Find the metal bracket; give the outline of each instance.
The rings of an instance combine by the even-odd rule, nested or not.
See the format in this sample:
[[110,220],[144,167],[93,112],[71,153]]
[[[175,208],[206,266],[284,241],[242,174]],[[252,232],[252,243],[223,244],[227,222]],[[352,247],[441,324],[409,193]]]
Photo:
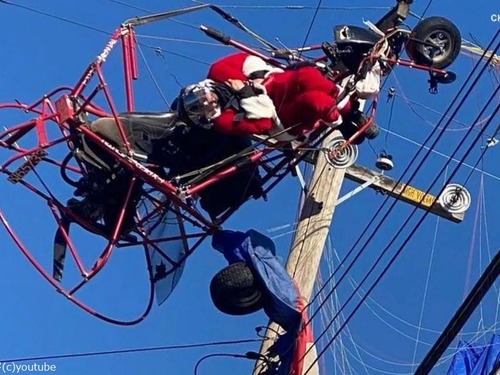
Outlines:
[[336,206],[354,196],[366,188],[370,186],[380,180],[380,175],[377,175],[363,183],[363,184],[357,187],[348,193],[344,195],[337,200]]

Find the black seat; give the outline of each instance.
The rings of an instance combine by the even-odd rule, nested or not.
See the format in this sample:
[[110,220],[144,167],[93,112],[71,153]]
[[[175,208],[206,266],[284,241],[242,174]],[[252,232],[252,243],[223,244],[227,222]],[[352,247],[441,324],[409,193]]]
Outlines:
[[165,126],[174,125],[178,120],[178,116],[176,112],[128,112],[120,113],[119,116],[120,118],[134,120],[144,122],[152,125],[156,124],[161,126]]

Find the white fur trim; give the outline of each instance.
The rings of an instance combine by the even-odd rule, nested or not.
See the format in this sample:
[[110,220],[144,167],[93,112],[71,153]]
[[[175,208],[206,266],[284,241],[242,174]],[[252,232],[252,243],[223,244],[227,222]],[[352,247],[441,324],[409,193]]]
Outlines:
[[381,69],[380,65],[377,61],[373,66],[367,73],[366,78],[357,82],[355,88],[358,95],[361,99],[366,99],[370,98],[379,93],[381,84]]
[[[279,141],[293,141],[296,137],[284,131],[285,130],[277,114],[276,109],[270,97],[265,94],[261,94],[261,95],[249,97],[241,100],[240,103],[241,107],[246,111],[245,116],[250,119],[270,118],[273,122],[273,125],[268,134]],[[265,87],[256,83],[254,86],[266,92]]]
[[332,122],[325,122],[329,127],[334,128],[335,128],[341,125],[343,121],[343,119],[340,113],[338,119]]
[[350,95],[348,95],[337,104],[337,108],[338,110],[342,110],[346,105],[349,101],[350,99]]
[[272,101],[269,96],[261,94],[262,95],[248,97],[248,98],[241,99],[240,103],[245,112],[245,116],[250,119],[272,118],[276,112],[274,105]]
[[283,69],[276,68],[266,62],[261,58],[253,55],[249,55],[245,60],[242,67],[243,73],[246,77],[250,76],[253,72],[260,71],[267,71],[266,76],[272,72],[283,72]]

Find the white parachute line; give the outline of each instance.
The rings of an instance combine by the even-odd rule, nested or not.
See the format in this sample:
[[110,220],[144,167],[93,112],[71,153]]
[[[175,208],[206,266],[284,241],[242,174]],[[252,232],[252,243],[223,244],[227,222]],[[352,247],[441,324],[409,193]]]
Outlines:
[[[369,356],[374,358],[382,362],[393,365],[409,367],[414,367],[420,363],[409,363],[405,364],[399,363],[395,363],[382,359],[371,353],[362,347],[359,348]],[[436,366],[441,365],[445,363],[455,355],[459,351],[454,349],[448,349],[454,351],[450,354],[442,356],[441,360],[440,360]],[[500,324],[500,323],[497,323],[488,329],[484,331],[479,332],[475,332],[476,336],[480,334],[479,338],[480,338],[491,332],[495,332],[494,326]],[[413,374],[413,371],[408,373],[402,373],[388,372],[375,368],[372,366],[367,366],[371,369],[383,373],[396,375],[397,374],[403,375],[404,374]],[[414,341],[414,338],[403,333],[403,337],[404,336]],[[375,312],[375,315],[382,321],[387,324],[383,319],[381,319]],[[426,345],[430,347],[433,344],[429,343],[424,343]],[[398,332],[397,328],[395,332]],[[435,333],[440,333],[439,331]],[[388,324],[392,329],[393,328]],[[421,340],[420,343],[423,343]],[[359,345],[360,344],[354,344]]]
[[[490,69],[489,73],[490,73],[492,84],[493,87],[495,84],[498,85],[500,84],[500,80],[498,76],[498,74],[496,70]],[[493,78],[496,81],[494,82],[493,83]]]
[[[414,338],[400,331],[387,322],[369,306],[368,306],[374,315],[387,325],[411,340],[415,340]],[[470,334],[474,334],[477,336],[481,337],[492,331],[495,326],[500,323],[497,323],[487,330],[475,332],[467,333]],[[405,323],[415,328],[419,327],[412,325],[401,319],[389,312],[374,300],[373,298],[369,297],[372,301],[392,316]],[[455,353],[454,351],[452,354],[443,357],[439,364],[442,364],[449,360]],[[385,361],[367,351],[362,347],[360,347],[360,350],[377,359],[383,361]],[[424,327],[420,329],[436,333],[440,333],[441,331],[425,329]],[[352,277],[349,277],[352,286],[354,287],[356,283]],[[430,347],[432,344],[420,341],[420,343],[424,344]],[[380,370],[368,365],[369,368],[380,372]],[[394,374],[394,372],[386,372],[382,371],[383,373]],[[414,366],[415,363],[407,365],[408,366]],[[328,262],[328,264],[332,264],[335,262]],[[353,346],[357,344],[353,342]],[[360,295],[361,291],[357,293]],[[353,358],[355,357],[350,353]]]
[[[338,311],[340,307],[340,299],[336,290],[332,297],[334,297],[327,302],[327,309],[321,314],[322,316],[323,328],[326,327],[327,323],[335,313],[335,311]],[[347,350],[347,346],[343,344],[344,335],[341,335],[341,345],[335,345],[339,346],[344,360],[344,367],[346,363],[351,374],[353,371],[353,367],[349,361],[349,354]],[[329,265],[332,260],[330,252],[326,251],[326,264]],[[333,329],[336,330],[341,325],[340,321],[336,321]],[[340,320],[345,319],[345,315],[341,312]],[[321,293],[322,301],[325,297],[325,293]],[[327,237],[328,245],[330,242],[330,236]],[[360,356],[358,357],[362,364],[364,365]],[[368,373],[365,366],[362,368]],[[353,342],[352,338],[350,341]],[[321,301],[318,302],[321,303]],[[345,374],[345,368],[344,371]]]
[[[344,337],[347,335],[341,335],[338,345],[336,345],[340,350],[341,354],[344,359],[344,373],[356,374],[354,367],[351,363],[349,359],[350,352],[348,353],[347,347],[344,343]],[[337,299],[335,301],[335,307],[333,307],[333,301],[327,302],[327,310],[330,306],[330,310],[324,311],[322,318],[323,328],[327,325],[329,320],[333,315],[335,310],[337,312],[340,306],[340,302],[336,294]],[[361,357],[358,352],[357,354],[359,359],[367,375],[369,374],[363,361]],[[340,327],[340,323],[338,321],[334,329],[338,329]],[[341,319],[345,319],[344,314],[341,314]],[[331,314],[328,317],[328,312]]]
[[[452,123],[456,123],[464,127],[461,129],[446,129],[445,131],[449,132],[460,131],[464,131],[468,130],[471,126],[461,121],[455,119],[450,116],[444,116],[444,114],[420,103],[410,99],[405,95],[401,85],[397,77],[395,72],[393,72],[393,77],[399,90],[403,94],[393,94],[402,98],[413,113],[421,120],[430,126],[436,129],[436,124],[426,119],[421,115],[419,114],[417,110],[413,108],[412,104],[418,105],[420,107],[440,115],[447,120]],[[481,120],[475,122],[475,126],[481,125],[489,120],[490,116],[487,116]],[[438,129],[442,129],[442,127],[437,127]]]
[[[420,329],[427,332],[436,334],[440,334],[442,331],[417,326],[416,324],[413,324],[399,317],[384,307],[379,303],[372,297],[368,295],[367,301],[371,302],[378,308],[389,316],[409,327],[415,329]],[[378,314],[367,302],[367,306],[373,314],[389,327],[395,330],[395,332],[399,333],[408,338],[414,341],[413,337],[399,330],[393,326]],[[354,278],[349,276],[351,287],[355,288],[359,285]],[[429,347],[434,344],[422,341],[421,341],[418,343],[425,345]],[[463,333],[469,335],[478,333],[475,331],[473,332],[467,332]],[[360,294],[365,292],[363,288],[360,288]]]
[[[349,358],[353,359],[360,364],[367,375],[370,374],[368,370],[368,366],[363,360],[358,348],[359,346],[355,343],[351,333],[349,329],[344,333],[340,336],[347,336],[353,347],[355,353],[351,352],[348,348],[348,346],[343,344],[337,344],[333,346],[339,347],[342,354],[341,354],[343,359],[342,368],[339,367],[339,370],[343,370],[342,373],[358,374],[351,363]],[[327,323],[327,319],[332,317],[335,311],[331,306],[329,311],[322,312],[322,322],[325,326]],[[334,358],[337,358],[334,351]],[[335,326],[339,327],[338,322]],[[328,349],[332,352],[331,348]],[[327,314],[331,313],[332,315]]]
[[[350,328],[346,325],[346,333],[342,333],[340,337],[346,335],[351,343],[357,355],[355,355],[345,347],[349,355],[362,365],[367,374],[369,375],[368,368],[366,364],[361,355],[360,350],[372,357],[380,360],[378,356],[372,354],[355,342],[354,338],[352,335]],[[340,262],[340,258],[333,245],[331,236],[329,235],[327,238],[326,261],[327,266],[331,274],[332,272],[332,265]],[[337,298],[334,300],[337,302],[336,311],[331,306],[329,311],[331,315],[327,317],[329,322],[335,314],[340,308],[340,298],[338,297],[338,293],[337,289],[334,293]],[[345,320],[345,314],[341,311],[341,318]],[[400,364],[394,362],[386,361],[382,360],[384,362],[392,364]],[[340,327],[341,323],[340,321],[336,322],[337,328]],[[325,318],[327,314],[322,314]],[[326,294],[323,290],[322,295]],[[327,309],[330,306],[326,305]]]
[[[409,107],[411,103],[412,104],[433,113],[442,116],[445,114],[435,109],[425,105],[415,100],[408,98],[404,93],[402,89],[398,86],[399,90],[404,94],[393,93],[394,97],[398,97],[404,100]],[[450,122],[458,124],[465,128],[461,129],[447,129],[447,131],[460,131],[467,130],[465,127],[469,127],[469,125],[462,121],[453,118]],[[487,121],[488,118],[482,120],[477,122],[477,124],[481,124]],[[431,122],[426,120],[426,122],[432,126],[436,125]],[[388,89],[382,89],[388,92]],[[447,118],[451,118],[448,115]]]
[[[470,332],[467,334],[474,334],[473,338],[467,341],[472,342],[477,341],[481,338],[485,336],[486,334],[491,333],[496,331],[495,327],[500,325],[500,322],[495,323],[487,329],[474,332]],[[446,362],[456,354],[459,350],[455,350],[451,354],[442,356],[441,360],[437,363],[440,365]],[[394,329],[394,328],[370,308],[369,308],[375,316],[390,327]],[[414,340],[412,337],[402,333],[402,335],[410,339]],[[426,345],[430,347],[433,344],[429,343],[424,343]],[[409,366],[414,366],[420,363],[415,363],[413,364],[409,364]],[[396,328],[395,331],[401,333]],[[441,333],[441,331],[436,331],[436,333]],[[423,343],[421,340],[420,343]],[[448,349],[453,350],[455,349]]]
[[[487,252],[489,259],[490,263],[494,256],[491,249],[490,239],[488,226],[487,213],[486,206],[487,208],[486,200],[486,196],[487,195],[483,194],[482,201],[483,212],[484,222],[485,240],[486,244]],[[497,303],[494,322],[499,321],[498,316],[499,318],[500,304],[500,295],[497,283],[493,283],[493,288],[497,295]]]
[[[362,365],[364,371],[369,375],[369,372],[366,364],[361,355],[360,350],[360,346],[356,343],[349,327],[350,326],[346,326],[346,332],[341,334],[341,337],[346,335],[351,343],[355,351],[356,356],[348,350],[345,346],[344,350],[348,359],[347,354],[351,356],[355,360]],[[326,250],[327,258],[327,263],[330,273],[332,273],[332,265],[337,262],[335,261],[340,262],[340,258],[333,245],[332,237],[328,234],[327,241],[328,246]],[[335,311],[332,308],[328,321],[332,319],[335,314],[335,312],[340,310],[341,306],[340,299],[338,296],[339,291],[335,290],[336,299],[337,305]],[[341,311],[341,317],[345,322],[345,314]],[[337,321],[337,330],[341,325],[341,321]],[[322,294],[326,295],[325,290]]]
[[[392,313],[370,296],[367,299],[382,311],[391,317],[407,326],[416,329],[420,329],[417,325],[411,323],[403,319]],[[383,323],[387,325],[391,328],[395,328],[385,320],[368,305],[367,305],[375,316],[380,319]],[[420,327],[421,330],[427,332],[431,333],[438,334],[442,333],[442,331],[423,327]],[[351,286],[354,288],[359,284],[350,276]],[[418,343],[431,347],[434,344],[430,343],[421,341]],[[413,340],[412,337],[395,329],[396,332],[401,333],[406,337]],[[472,332],[468,332],[462,333],[470,335],[477,333],[476,331]],[[364,293],[363,289],[359,290]]]
[[480,200],[478,199],[475,212],[474,220],[474,224],[471,237],[471,241],[468,254],[466,274],[464,287],[463,294],[463,300],[465,300],[469,291],[469,287],[472,271],[473,258],[476,236],[476,230],[480,223],[479,216],[480,218]]
[[[354,361],[359,362],[368,372],[368,369],[374,371],[378,373],[390,375],[410,375],[414,373],[410,372],[400,372],[390,371],[376,367],[373,365],[368,364],[364,361],[360,360],[346,345],[344,349],[348,356],[352,358]],[[353,342],[353,349],[362,351],[366,353],[371,357],[377,360],[382,362],[386,362],[386,361],[377,356],[370,353],[359,345]],[[402,364],[394,363],[398,365],[411,366],[413,364]],[[391,364],[389,361],[387,364]],[[357,374],[359,373],[354,373]]]
[[[330,272],[332,271],[331,266],[337,261],[334,259],[334,255],[340,262],[340,258],[334,248],[331,236],[328,235],[326,244],[326,263],[328,268]],[[349,339],[356,351],[357,361],[362,364],[364,371],[369,375],[369,373],[363,360],[349,328],[347,325],[346,329],[346,333],[342,333],[340,336],[341,340],[345,335]],[[336,289],[334,293],[335,298],[336,306],[333,306],[333,301],[329,300],[330,306],[328,306],[327,302],[327,311],[329,307],[330,307],[329,311],[331,315],[327,317],[327,313],[323,314],[323,317],[328,318],[328,322],[332,319],[335,314],[341,307],[339,295]],[[337,330],[340,326],[343,319],[345,322],[345,314],[341,311],[340,317],[341,319],[336,322]],[[323,288],[323,292],[319,295],[325,297],[326,294]],[[353,354],[349,353],[351,356]]]
[[[329,351],[331,351],[335,360],[335,364],[334,366],[336,374],[338,369],[340,374],[344,374],[351,373],[352,375],[352,367],[349,363],[347,355],[345,350],[346,346],[344,345],[342,339],[340,341],[331,347],[329,347]],[[328,319],[328,311],[323,311],[321,315],[321,324],[323,328],[327,325],[326,319]],[[321,341],[325,341],[329,338],[325,337],[325,340]]]
[[[362,351],[371,357],[387,364],[408,367],[412,367],[416,364],[414,362],[410,363],[395,362],[380,358],[379,356],[370,352],[366,349],[352,340],[352,344],[358,349]],[[403,335],[412,340],[414,340],[412,336],[406,335],[404,332],[400,332],[382,319],[380,316],[372,311],[379,319],[392,328],[397,332]],[[333,245],[327,249],[327,255],[332,253],[336,256],[336,260],[340,261],[338,254]],[[332,272],[331,266],[337,262],[330,255],[327,259],[327,264]],[[355,283],[353,278],[349,276],[353,289]],[[362,292],[358,292],[358,296],[362,296]],[[433,344],[427,343],[425,344],[430,347]],[[329,235],[329,243],[331,243],[331,239]],[[367,307],[370,308],[367,303]],[[378,370],[383,372],[383,370]]]
[[[418,346],[418,342],[420,338],[422,324],[425,311],[426,303],[433,263],[439,229],[440,217],[436,217],[436,222],[432,244],[426,278],[420,313],[415,344],[413,353],[412,362],[415,363],[417,354]],[[447,166],[444,173],[444,183],[446,182],[448,173],[448,166]],[[416,370],[416,368],[412,368],[412,372]]]
[[[495,333],[500,327],[500,322],[497,322],[493,324],[487,329],[485,331],[479,332],[470,339],[465,340],[469,343],[469,344],[477,342],[487,334],[491,333]],[[451,353],[442,356],[442,360],[440,362],[441,364],[450,359],[460,351],[460,349],[458,348],[454,348],[452,349],[448,349],[452,351],[451,352]],[[471,345],[471,347],[476,348],[489,347],[492,345],[491,344],[485,344]]]
[[429,147],[425,146],[420,143],[413,140],[400,134],[380,126],[380,129],[389,133],[390,134],[410,143],[414,144],[415,146],[422,147],[425,149],[430,151],[435,154],[443,157],[454,162],[459,163],[463,166],[467,168],[471,169],[477,172],[483,173],[487,176],[499,181],[500,181],[500,177],[496,175],[489,172],[484,171],[470,164],[463,162],[462,164],[457,158],[450,158],[450,156],[435,149],[430,149]]
[[[430,329],[415,325],[407,321],[406,321],[387,310],[383,306],[376,302],[373,298],[369,296],[368,299],[384,312],[395,319],[401,322],[410,327],[424,331],[435,333],[439,334],[441,331]],[[415,340],[412,336],[410,336],[403,332],[393,326],[372,309],[373,308],[367,303],[368,307],[373,314],[385,324],[400,334],[408,338],[408,339]],[[432,344],[420,341],[418,342],[430,347]],[[355,289],[356,285],[352,278],[351,284]],[[474,332],[467,333],[467,332],[463,334],[467,334],[478,333]]]
[[[334,368],[336,374],[338,369],[341,374],[347,374],[347,369],[352,370],[349,364],[345,352],[345,346],[343,345],[343,341],[342,339],[337,343],[328,349],[331,351],[335,360]],[[326,321],[328,318],[328,314],[331,310],[324,310],[320,315],[320,323],[323,328],[326,327]],[[323,284],[323,280],[321,276],[321,272],[319,271],[317,281],[315,284],[316,293],[318,293],[318,289],[320,289],[320,284]],[[339,305],[338,296],[333,294],[331,300],[327,302],[330,306],[334,304]],[[322,302],[325,295],[320,294],[318,299]],[[329,339],[325,338],[325,339],[321,341],[326,341]],[[332,309],[336,309],[333,306]]]
[[[478,341],[488,334],[497,332],[500,328],[500,322],[494,322],[489,328],[484,330],[485,331],[479,331],[474,335],[470,341],[472,342],[476,342]],[[492,346],[488,344],[479,344],[478,347],[485,346],[490,347],[488,346]]]
[[[393,331],[410,340],[426,346],[431,347],[434,343],[427,342],[420,340],[417,341],[414,337],[401,330],[390,323],[385,319],[370,306],[367,301],[366,306],[371,313],[383,323],[388,327],[392,329]],[[353,278],[349,276],[348,278],[352,288],[355,289],[359,285]],[[357,293],[360,297],[364,295],[365,291],[361,288],[360,288]],[[417,329],[418,327],[412,324],[407,324],[411,327]],[[400,321],[405,322],[404,320],[399,318]],[[436,333],[440,333],[440,331],[436,331]],[[370,297],[366,298],[370,300]],[[422,330],[426,330],[423,327]],[[384,309],[384,311],[388,311]]]
[[[480,175],[480,182],[478,202],[479,208],[479,221],[478,226],[479,234],[478,238],[479,242],[479,267],[478,274],[480,275],[482,271],[483,255],[482,257],[483,249],[482,243],[483,237],[483,222],[484,208],[482,203],[484,198],[484,175]],[[483,307],[484,300],[483,299],[479,305],[480,319],[478,323],[477,329],[485,328],[484,324],[484,320]],[[482,167],[484,163],[482,161],[481,166]]]

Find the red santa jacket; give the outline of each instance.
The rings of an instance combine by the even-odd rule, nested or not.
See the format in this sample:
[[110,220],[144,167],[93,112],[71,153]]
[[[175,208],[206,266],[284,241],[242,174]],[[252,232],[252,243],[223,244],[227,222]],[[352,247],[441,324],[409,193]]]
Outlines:
[[[240,105],[243,110],[242,117],[231,108],[228,108],[222,111],[221,115],[213,120],[214,128],[223,133],[237,135],[266,134],[272,129],[277,117],[274,105],[267,93],[264,87],[260,87],[261,93],[262,94],[241,98]],[[242,81],[249,81],[249,77],[245,73],[249,74],[261,70],[269,71],[273,68],[266,64],[262,59],[243,53],[239,53],[222,58],[211,65],[207,78],[219,83],[223,83],[230,79],[238,79]]]
[[[244,53],[237,53],[218,60],[209,68],[208,78],[218,82],[223,82],[229,79],[236,79],[245,80],[257,78],[264,78],[263,84],[274,105],[276,112],[274,123],[286,128],[290,128],[289,133],[296,135],[302,134],[312,129],[316,122],[320,120],[334,124],[340,123],[341,117],[335,104],[340,89],[331,81],[322,75],[320,71],[313,67],[308,66],[284,71],[268,64],[260,58]],[[220,130],[226,132],[230,129],[225,128]],[[247,129],[255,133],[252,129]]]

